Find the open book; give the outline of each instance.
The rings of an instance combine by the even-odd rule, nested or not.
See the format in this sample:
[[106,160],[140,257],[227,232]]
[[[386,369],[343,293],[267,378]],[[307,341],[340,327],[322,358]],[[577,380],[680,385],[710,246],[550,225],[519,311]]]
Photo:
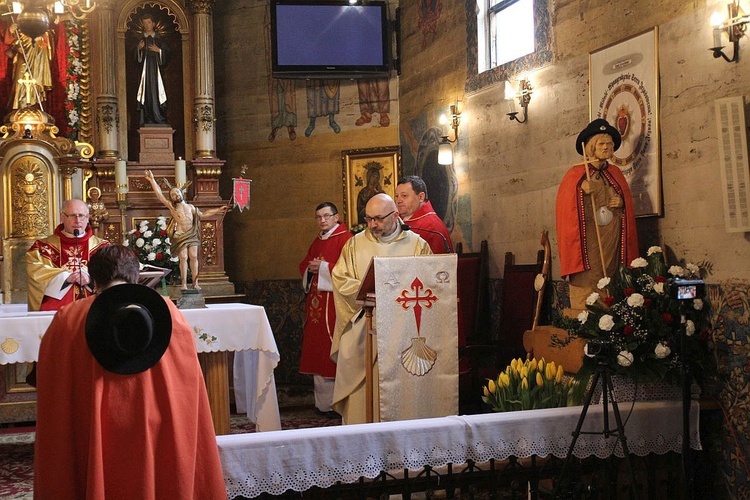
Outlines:
[[159,267],[151,265],[141,265],[139,275],[138,283],[155,289],[160,284],[162,279],[166,277],[172,270],[171,269]]

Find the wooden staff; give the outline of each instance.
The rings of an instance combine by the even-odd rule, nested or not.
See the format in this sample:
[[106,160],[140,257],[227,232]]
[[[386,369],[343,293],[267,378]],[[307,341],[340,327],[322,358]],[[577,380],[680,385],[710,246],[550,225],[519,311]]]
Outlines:
[[[593,190],[591,192],[591,198],[592,210],[594,217],[594,222],[602,268],[603,277],[607,278],[607,273],[602,244],[599,226],[596,220],[597,218],[597,205]],[[588,167],[589,163],[593,166],[586,154],[585,145],[586,144],[582,143],[583,158],[587,181],[591,184],[591,179]]]
[[543,267],[541,272],[541,276],[543,281],[537,292],[537,300],[533,322],[531,330],[535,330],[538,325],[539,318],[541,310],[546,283],[549,275],[550,259],[550,253],[551,253],[547,230],[545,229],[542,233],[541,240],[541,244],[544,248],[544,256]]

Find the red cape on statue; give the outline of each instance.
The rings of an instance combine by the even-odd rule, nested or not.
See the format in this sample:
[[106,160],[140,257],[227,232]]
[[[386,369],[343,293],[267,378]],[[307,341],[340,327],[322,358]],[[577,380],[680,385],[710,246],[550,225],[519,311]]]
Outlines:
[[[586,179],[586,175],[583,163],[572,167],[565,175],[559,187],[556,202],[556,208],[558,251],[560,259],[560,273],[563,278],[571,274],[581,272],[587,269],[588,256],[584,245],[585,235],[585,228],[583,216],[583,197],[581,187],[582,182]],[[619,168],[615,165],[609,164],[607,168],[602,171],[604,175],[623,200],[624,204],[620,242],[620,253],[619,262],[628,266],[632,260],[638,257],[637,233],[632,201],[632,195],[627,181]]]
[[34,495],[36,499],[72,500],[91,499],[127,499],[152,500],[169,498],[210,500],[227,498],[203,376],[198,362],[192,330],[178,309],[167,299],[173,323],[171,339],[165,355],[151,368],[135,375],[120,375],[107,371],[95,360],[86,343],[85,328],[86,315],[96,297],[89,297],[64,307],[57,313],[42,340],[38,364],[38,411],[35,446]]

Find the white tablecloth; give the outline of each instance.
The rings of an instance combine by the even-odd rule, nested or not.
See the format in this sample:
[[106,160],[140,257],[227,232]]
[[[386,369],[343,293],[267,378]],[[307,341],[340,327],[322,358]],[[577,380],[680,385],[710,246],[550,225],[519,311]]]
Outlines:
[[[273,371],[281,359],[264,308],[260,306],[244,304],[215,304],[203,309],[186,309],[181,311],[193,328],[197,352],[235,351],[234,369],[235,373],[235,389],[238,411],[246,413],[259,431],[276,430],[281,429],[275,383]],[[50,312],[27,312],[24,304],[0,305],[0,364],[32,362],[37,360],[41,339],[54,315]]]
[[[470,459],[482,463],[490,459],[504,460],[511,456],[520,458],[552,455],[562,458],[566,456],[582,407],[575,407],[405,421],[293,430],[266,433],[217,436],[229,499],[237,496],[254,497],[263,493],[280,494],[287,490],[304,491],[314,486],[328,488],[337,482],[354,483],[359,477],[374,478],[380,471],[419,470],[425,465],[440,467],[448,463],[463,464]],[[661,401],[657,402],[638,402],[628,420],[629,404],[620,403],[620,411],[625,424],[628,447],[631,453],[642,456],[652,453],[682,452],[681,401]],[[593,455],[602,458],[615,454],[623,456],[616,437],[580,434],[573,454],[580,458]],[[603,411],[601,405],[590,405],[582,431],[603,431]],[[691,409],[691,447],[700,450],[698,425],[699,405],[693,401]],[[611,414],[610,429],[614,429],[615,421]]]

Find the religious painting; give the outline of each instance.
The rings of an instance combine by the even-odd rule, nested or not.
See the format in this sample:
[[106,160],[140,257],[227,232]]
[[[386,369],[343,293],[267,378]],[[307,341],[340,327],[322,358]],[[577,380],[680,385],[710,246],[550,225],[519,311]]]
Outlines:
[[348,224],[349,228],[355,231],[363,229],[366,225],[364,220],[366,203],[374,194],[385,193],[394,198],[401,158],[399,145],[379,148],[347,150],[342,151],[342,163],[344,214],[343,220]]
[[590,119],[603,118],[618,130],[623,141],[620,147],[610,161],[619,167],[628,181],[633,197],[635,213],[637,217],[662,215],[659,127],[658,62],[658,27],[589,54]]

